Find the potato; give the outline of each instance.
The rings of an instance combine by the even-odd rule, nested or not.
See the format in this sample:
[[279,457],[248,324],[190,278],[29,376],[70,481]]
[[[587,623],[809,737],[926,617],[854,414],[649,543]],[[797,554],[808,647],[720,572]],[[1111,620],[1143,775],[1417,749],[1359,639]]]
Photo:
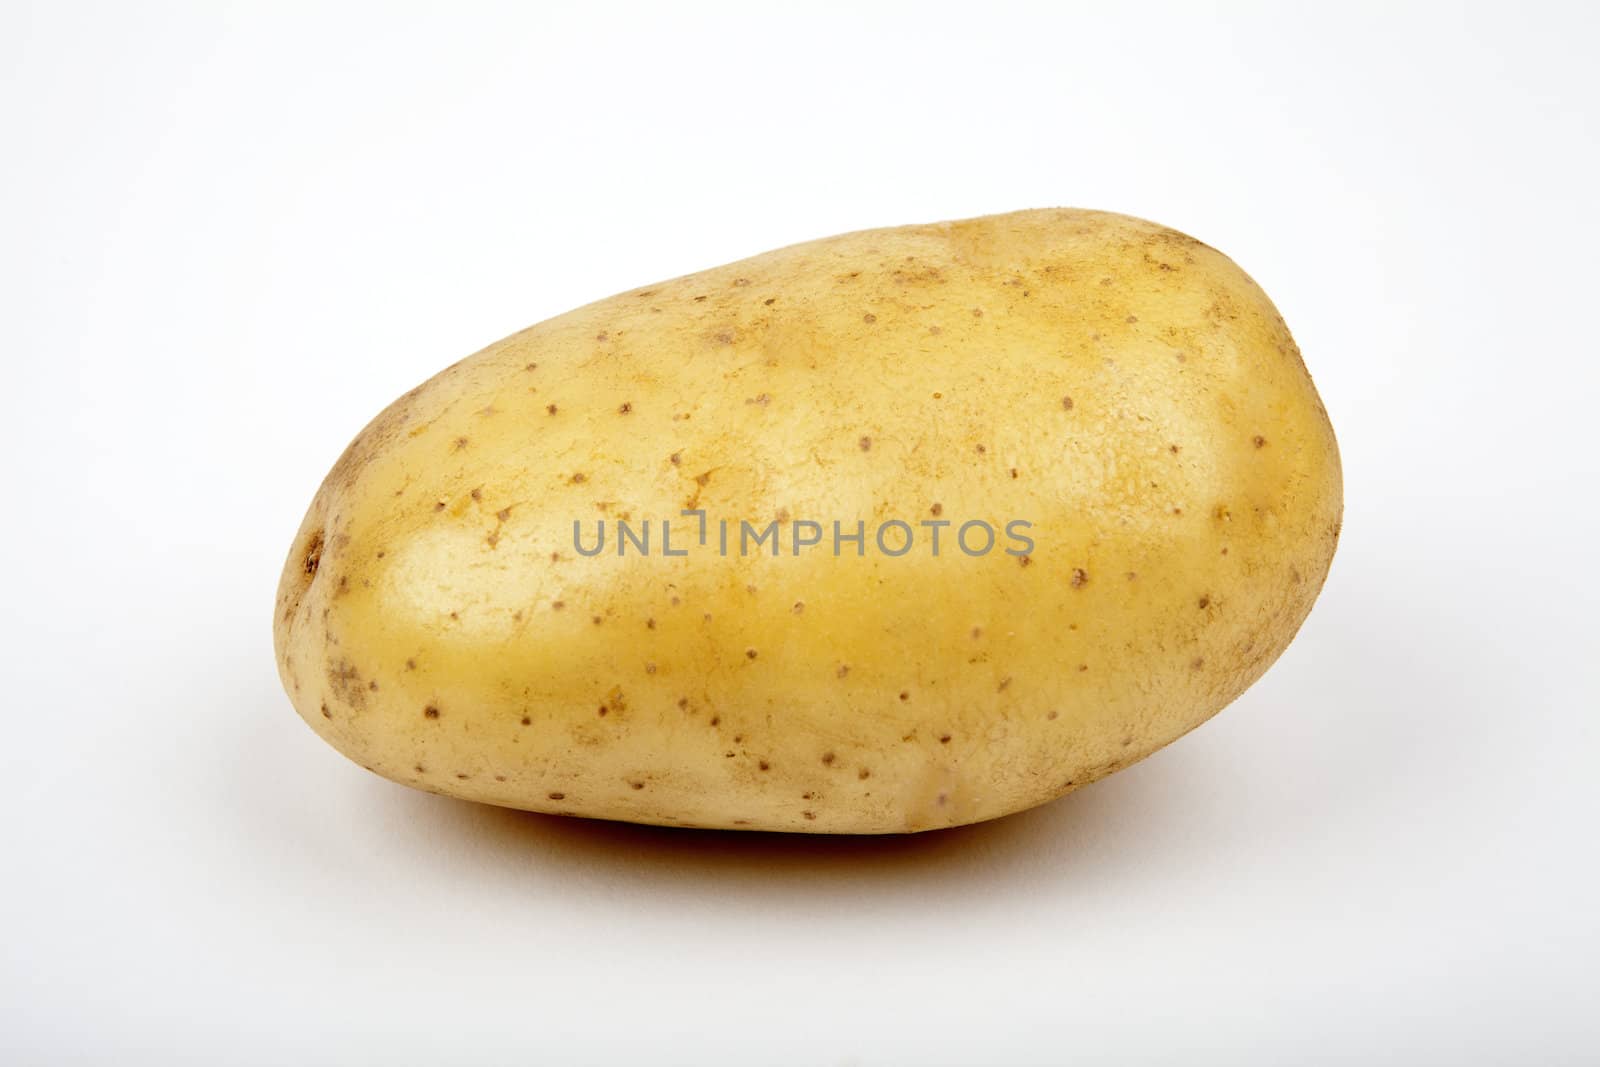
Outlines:
[[533,326],[454,365],[391,404],[354,439],[316,495],[288,554],[274,620],[281,679],[301,715],[330,745],[375,773],[435,793],[524,809],[667,825],[838,833],[893,833],[973,823],[1037,805],[1133,763],[1205,721],[1260,676],[1297,632],[1325,578],[1340,530],[1340,459],[1326,414],[1282,318],[1249,276],[1210,246],[1150,222],[1087,210],[1042,210],[833,236],[621,294]]

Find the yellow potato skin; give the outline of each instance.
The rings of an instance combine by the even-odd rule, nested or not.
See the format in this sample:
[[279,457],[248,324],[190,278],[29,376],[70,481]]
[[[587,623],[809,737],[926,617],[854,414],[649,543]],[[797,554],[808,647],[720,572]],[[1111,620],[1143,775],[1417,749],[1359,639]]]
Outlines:
[[[321,737],[367,769],[423,790],[522,809],[669,825],[837,833],[896,833],[971,823],[1038,805],[1132,763],[1205,721],[1259,677],[1291,640],[1320,590],[1336,546],[1342,511],[1341,469],[1332,428],[1287,328],[1261,289],[1223,254],[1173,230],[1126,216],[1062,208],[853,233],[799,245],[615,296],[533,326],[454,365],[396,401],[362,431],[325,479],[292,545],[279,588],[274,633],[281,676],[297,710]],[[684,507],[783,530],[781,556],[583,557],[573,550],[572,522],[673,520],[674,547],[694,541]],[[1032,521],[1033,552],[967,557],[949,546],[890,559],[871,549],[871,530],[890,517],[916,523],[933,518]],[[868,522],[868,554],[788,551],[793,520]]]

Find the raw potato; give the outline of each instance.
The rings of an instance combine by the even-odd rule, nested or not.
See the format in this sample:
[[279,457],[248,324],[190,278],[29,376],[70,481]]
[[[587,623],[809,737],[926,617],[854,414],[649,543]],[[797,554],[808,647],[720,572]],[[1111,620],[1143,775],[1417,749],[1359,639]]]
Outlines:
[[[1133,763],[1205,721],[1259,677],[1292,639],[1324,581],[1339,533],[1343,491],[1334,434],[1294,342],[1266,295],[1224,255],[1178,232],[1125,216],[1078,210],[1040,210],[835,236],[621,294],[536,325],[454,365],[393,403],[362,431],[327,476],[295,538],[279,587],[274,636],[282,680],[300,714],[332,746],[372,771],[422,790],[531,810],[671,825],[840,833],[913,832],[989,819],[1042,803]],[[651,555],[575,552],[574,519],[591,548],[597,519],[652,525]],[[715,523],[780,521],[781,554],[717,555]],[[997,527],[996,548],[978,557],[954,549],[956,527],[979,518]],[[916,547],[899,558],[877,551],[872,532],[892,518],[914,527]],[[868,524],[866,554],[832,554],[833,521]],[[821,522],[829,536],[797,557],[789,548],[797,519]],[[1031,521],[1027,556],[1003,532],[1010,520]],[[951,520],[936,558],[921,521]],[[684,509],[703,509],[713,527],[705,549]],[[661,555],[660,521],[672,526],[675,557]]]

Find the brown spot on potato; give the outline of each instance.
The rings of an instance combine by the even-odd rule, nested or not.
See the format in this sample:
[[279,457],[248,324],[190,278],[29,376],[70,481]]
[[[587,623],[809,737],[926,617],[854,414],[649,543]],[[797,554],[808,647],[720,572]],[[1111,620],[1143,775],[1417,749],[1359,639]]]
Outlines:
[[1211,601],[1209,595],[1203,595],[1197,600],[1197,605],[1200,610],[1206,610],[1210,605]]
[[835,752],[830,751],[822,753],[821,760],[822,764],[827,765],[832,765],[836,758]]
[[755,660],[758,655],[758,651],[754,648],[747,648],[745,652],[746,657],[751,660]]
[[531,717],[524,715],[520,721],[521,725],[526,726],[531,725]]
[[765,772],[770,770],[770,763],[766,760],[760,760],[758,763],[759,770]]
[[1263,448],[1267,443],[1265,438],[1261,435],[1257,435],[1252,438],[1253,446],[1258,449]]
[[1072,396],[1064,396],[1062,399],[1062,406],[1063,410],[1070,411],[1074,409],[1074,402]]
[[808,810],[802,812],[803,817],[808,820],[815,820],[817,815],[813,812]]
[[1191,669],[1197,671],[1203,668],[1205,662],[1203,657],[1196,657],[1190,664]]
[[863,767],[858,770],[858,774],[857,776],[859,780],[867,780],[871,775],[871,771],[867,768]]
[[469,438],[463,436],[455,438],[453,445],[453,450],[458,451],[465,449],[469,443]]
[[797,615],[804,613],[805,606],[803,601],[796,601],[792,608],[792,612]]
[[849,674],[851,668],[847,665],[840,665],[836,672],[836,677],[843,679]]
[[876,314],[867,313],[863,315],[863,322],[867,324],[874,324],[877,320]]
[[1055,710],[1052,710],[1047,713],[1046,718],[1047,720],[1052,721],[1056,720],[1059,716],[1059,712]]
[[618,413],[625,415],[631,413],[633,409],[632,402],[623,402],[618,409]]
[[554,801],[560,801],[565,799],[566,795],[562,792],[551,792],[547,794],[547,799]]
[[556,415],[558,411],[558,407],[555,403],[551,403],[546,406],[547,413],[552,416]]
[[934,502],[929,509],[931,514],[936,517],[940,516],[943,511],[942,503]]
[[324,534],[321,528],[313,531],[304,550],[302,562],[302,570],[307,577],[314,577],[319,568],[324,546]]
[[1089,582],[1089,574],[1083,568],[1074,568],[1071,575],[1070,582],[1071,587],[1075,589],[1081,589]]
[[320,708],[321,713],[324,718],[332,719],[332,714],[326,702],[322,702]]
[[872,440],[870,436],[863,436],[859,438],[858,446],[862,452],[870,451],[872,444]]
[[948,744],[952,739],[952,735],[947,733],[941,735],[938,741],[942,744]]
[[437,720],[440,716],[440,711],[438,707],[430,704],[424,708],[423,713],[424,717],[431,720]]

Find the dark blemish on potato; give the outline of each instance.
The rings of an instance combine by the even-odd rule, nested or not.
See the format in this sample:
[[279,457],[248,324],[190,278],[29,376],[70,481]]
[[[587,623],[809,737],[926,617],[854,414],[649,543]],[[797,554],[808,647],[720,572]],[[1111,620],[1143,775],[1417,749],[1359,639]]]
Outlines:
[[378,691],[379,687],[379,683],[375,680],[369,682],[368,687],[369,691]]
[[448,501],[441,499],[436,501],[433,510],[436,512],[444,511],[447,506],[447,502]]
[[1052,721],[1056,720],[1059,716],[1059,712],[1055,710],[1052,710],[1047,713],[1046,718],[1047,720]]
[[902,690],[899,694],[899,700],[904,701],[908,701],[910,697],[910,694],[908,690]]
[[755,660],[758,655],[758,651],[754,648],[746,648],[745,653],[746,657],[751,660]]
[[871,313],[867,313],[863,315],[863,322],[867,324],[871,324],[877,321],[876,315]]
[[858,774],[857,776],[859,780],[866,780],[872,775],[868,768],[863,767],[858,770]]
[[872,444],[872,440],[870,436],[862,436],[857,443],[861,451],[870,451]]
[[975,451],[979,454],[984,454],[988,451],[986,445],[980,443],[975,446]]
[[941,792],[937,796],[937,804],[940,806],[944,806],[947,802],[948,797],[946,793]]
[[1173,443],[1168,445],[1169,451],[1173,454],[1178,454],[1181,450],[1178,444]]
[[504,522],[508,520],[511,514],[512,508],[508,506],[497,511],[496,515],[497,521]]
[[768,298],[763,301],[764,305],[769,306],[774,305],[776,298]]
[[610,709],[605,705],[601,705],[597,710],[597,717],[604,717],[608,715]]
[[1031,564],[1031,557],[1027,555],[1019,556],[1019,565],[1025,568]]
[[720,343],[726,345],[732,344],[734,339],[733,333],[729,331],[719,331],[715,336],[715,340]]
[[652,617],[647,619],[645,624],[647,629],[652,630],[656,629],[656,620]]
[[481,487],[474,487],[469,494],[470,498],[474,501],[481,501],[482,497]]
[[943,399],[943,392],[932,392],[932,399],[938,400]]
[[751,284],[748,278],[739,277],[733,280],[732,285],[734,287],[745,287]]
[[346,592],[349,586],[349,580],[347,575],[342,575],[338,580],[335,596],[340,595]]
[[760,760],[758,763],[758,769],[763,772],[769,771],[771,764],[766,760]]
[[846,678],[850,671],[850,667],[847,665],[840,665],[836,672],[836,677],[841,679]]
[[530,362],[525,365],[524,370],[530,372],[536,370],[538,366],[537,362]]
[[803,601],[796,601],[792,608],[792,612],[797,615],[803,613],[805,606]]
[[332,715],[327,703],[323,702],[320,707],[321,714],[325,718],[331,719]]
[[416,660],[409,658],[405,662],[405,669],[408,671],[415,670],[416,666]]
[[746,584],[746,590],[748,594],[755,595],[758,591],[756,586],[752,584]]
[[597,626],[603,624],[603,617],[599,615],[595,615],[591,617],[592,624]]
[[1210,606],[1211,601],[1209,595],[1203,595],[1197,600],[1197,605],[1200,610],[1204,610]]
[[437,720],[440,716],[440,711],[438,707],[430,704],[424,708],[423,713],[424,717],[431,720]]
[[675,607],[681,605],[681,599],[677,596],[672,596],[669,601],[670,605]]
[[1074,402],[1071,396],[1064,396],[1062,399],[1062,404],[1063,410],[1069,411],[1073,409],[1074,405]]
[[454,776],[459,780],[467,780],[470,776],[465,773],[458,773]]
[[695,480],[697,485],[703,488],[708,484],[711,479],[711,471],[708,470],[696,476]]
[[975,317],[981,318],[985,312],[980,308],[972,308],[972,315]]
[[526,726],[530,726],[532,721],[530,716],[523,716],[520,721],[521,725]]
[[1009,687],[1012,681],[1012,678],[1008,676],[999,683],[997,687],[997,692],[1003,692]]
[[645,673],[649,675],[654,675],[657,670],[656,664],[652,663],[645,663]]
[[314,530],[304,551],[302,566],[303,572],[309,577],[315,576],[319,567],[324,545],[324,535],[322,529]]
[[748,405],[755,405],[764,407],[769,405],[771,401],[770,394],[763,392],[753,397],[748,398],[744,401]]
[[1171,510],[1172,515],[1183,515],[1183,509],[1179,506],[1174,506]]
[[607,331],[602,330],[595,335],[595,340],[598,342],[604,342],[608,340],[609,336]]
[[454,621],[459,621],[460,616],[458,611],[450,611],[448,617]]
[[1139,321],[1136,315],[1127,315],[1125,321],[1130,324],[1136,323]]
[[630,781],[629,783],[632,789],[637,790],[641,790],[645,788],[645,783],[641,781]]
[[1009,472],[1012,479],[1016,479],[1019,477],[1019,473],[1018,468],[1012,467]]
[[455,438],[453,445],[453,450],[458,451],[465,449],[469,443],[469,439],[464,436]]
[[827,765],[832,765],[837,757],[833,751],[828,751],[822,754],[821,759],[822,764]]
[[517,609],[512,615],[513,621],[520,623],[523,619],[524,613],[521,609]]
[[1079,664],[1078,669],[1079,672],[1087,672],[1089,669],[1088,664],[1084,663],[1083,664]]
[[377,559],[381,559],[385,558],[386,554],[385,550],[379,550],[374,557]]
[[570,479],[570,484],[584,484],[587,480],[586,475],[580,472],[572,475]]
[[1122,747],[1126,748],[1131,746],[1133,742],[1133,737],[1124,737],[1121,742]]
[[983,631],[981,627],[973,627],[970,633],[971,638],[975,640],[982,638]]
[[936,502],[930,506],[930,513],[936,517],[941,515],[943,510],[942,503]]
[[565,799],[565,794],[561,792],[551,792],[547,794],[547,799],[554,801],[560,801]]
[[703,302],[708,299],[708,295],[700,295],[693,297],[694,302]]
[[561,600],[555,600],[551,606],[554,611],[562,611],[565,607],[565,603]]
[[1071,587],[1075,589],[1080,589],[1088,583],[1089,577],[1086,571],[1081,568],[1074,568],[1071,575],[1070,582]]
[[618,413],[625,415],[630,413],[633,409],[631,402],[623,402],[618,409]]
[[506,776],[502,775],[495,775],[493,779],[497,782],[506,782]]
[[[1137,580],[1137,572],[1130,571],[1125,573],[1125,578],[1130,581]],[[1227,552],[1225,548],[1223,552]]]
[[1226,545],[1220,549],[1220,554],[1225,556],[1229,554],[1229,549]]
[[947,733],[941,735],[938,741],[942,744],[948,744],[952,739],[952,735]]
[[675,466],[681,465],[681,453],[675,452],[670,455],[669,460],[670,463]]
[[551,403],[546,406],[546,410],[549,415],[553,416],[557,414],[558,408],[555,403]]
[[802,812],[803,817],[808,820],[815,820],[816,816],[814,812],[808,810]]
[[713,727],[720,725],[720,715],[714,716],[709,720],[709,725]]
[[423,774],[427,773],[425,766],[420,764],[414,765],[414,770],[416,773]]
[[1257,435],[1252,438],[1253,446],[1258,449],[1263,448],[1267,443],[1265,438],[1261,435]]
[[1204,660],[1203,657],[1197,657],[1190,664],[1191,669],[1197,671],[1203,668],[1204,664]]

